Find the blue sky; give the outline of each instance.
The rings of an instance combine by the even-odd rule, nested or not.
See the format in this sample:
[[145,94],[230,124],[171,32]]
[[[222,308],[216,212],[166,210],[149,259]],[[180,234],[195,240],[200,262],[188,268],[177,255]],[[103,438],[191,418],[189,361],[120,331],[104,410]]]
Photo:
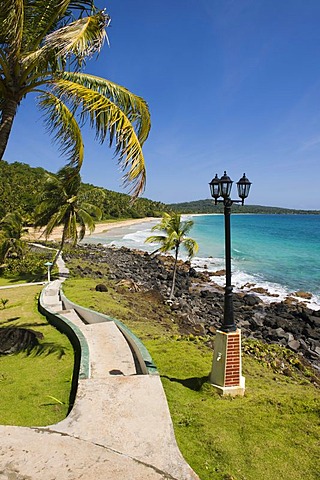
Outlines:
[[[254,185],[247,203],[320,210],[320,0],[100,0],[96,3],[111,15],[112,20],[108,33],[111,46],[105,45],[98,59],[88,62],[87,71],[119,83],[146,99],[151,110],[152,129],[144,148],[147,170],[147,187],[143,196],[168,203],[209,198],[208,183],[216,172],[221,176],[225,169],[235,182],[245,173]],[[35,97],[30,97],[21,105],[4,159],[10,162],[20,161],[55,172],[65,163],[43,128],[41,116],[35,106]],[[83,181],[118,191],[123,191],[117,163],[107,145],[100,146],[94,139],[94,133],[86,129],[84,133],[85,147],[85,160],[82,172]]]

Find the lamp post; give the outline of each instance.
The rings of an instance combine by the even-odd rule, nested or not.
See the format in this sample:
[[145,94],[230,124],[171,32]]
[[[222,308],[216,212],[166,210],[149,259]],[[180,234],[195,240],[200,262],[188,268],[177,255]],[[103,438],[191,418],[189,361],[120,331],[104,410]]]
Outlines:
[[49,284],[50,282],[50,271],[53,264],[54,263],[47,261],[49,262],[47,262],[43,265],[47,266],[48,270],[47,274],[48,282]]
[[[219,179],[217,173],[213,180],[209,183],[211,194],[215,201],[215,206],[218,203],[223,203],[224,207],[225,237],[225,256],[226,278],[224,305],[224,315],[221,330],[227,332],[236,331],[236,326],[234,321],[233,304],[233,288],[231,282],[231,228],[230,224],[231,208],[233,203],[240,203],[244,206],[244,200],[248,197],[251,185],[251,183],[245,175],[237,182],[238,194],[241,200],[233,200],[230,198],[233,181],[230,178],[225,171],[223,176]],[[223,200],[218,200],[220,196]]]
[[[217,173],[209,184],[211,194],[216,204],[223,203],[224,207],[225,239],[225,261],[226,279],[224,301],[224,312],[223,321],[220,329],[217,333],[215,344],[215,356],[211,376],[212,382],[218,389],[222,389],[222,394],[234,394],[244,393],[244,382],[242,387],[240,384],[244,379],[241,375],[241,362],[240,331],[236,326],[234,319],[233,304],[233,289],[231,281],[231,227],[230,223],[231,209],[233,203],[241,203],[243,206],[245,200],[249,194],[251,183],[244,173],[237,183],[238,195],[241,200],[235,200],[231,199],[232,181],[225,171],[223,176],[219,178]],[[230,390],[229,387],[240,387],[236,389]],[[219,333],[227,335],[222,337]],[[231,358],[232,362],[227,363]],[[228,352],[230,357],[228,360]],[[220,362],[218,367],[217,362]]]

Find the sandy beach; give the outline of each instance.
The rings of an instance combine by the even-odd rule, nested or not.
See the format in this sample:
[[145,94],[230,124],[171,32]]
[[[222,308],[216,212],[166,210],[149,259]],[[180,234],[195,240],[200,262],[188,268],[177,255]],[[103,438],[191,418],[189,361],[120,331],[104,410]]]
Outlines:
[[[97,223],[94,230],[94,234],[106,232],[116,228],[129,226],[137,224],[151,222],[159,219],[155,217],[146,217],[144,218],[123,220]],[[33,241],[43,239],[45,238],[43,234],[43,229],[29,229],[28,234],[28,239]],[[61,240],[62,232],[62,226],[56,228],[47,240]]]

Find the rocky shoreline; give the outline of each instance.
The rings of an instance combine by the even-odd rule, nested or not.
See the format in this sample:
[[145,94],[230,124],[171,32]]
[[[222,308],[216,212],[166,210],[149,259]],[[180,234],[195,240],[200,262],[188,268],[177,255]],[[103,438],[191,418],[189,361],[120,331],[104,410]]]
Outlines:
[[[320,311],[311,310],[301,303],[289,301],[268,303],[264,303],[256,294],[234,293],[234,312],[236,323],[241,329],[243,337],[257,339],[269,343],[274,343],[284,346],[301,355],[313,364],[316,369],[320,371]],[[145,252],[132,250],[124,247],[120,248],[106,248],[99,245],[83,245],[78,248],[78,255],[90,265],[85,267],[77,266],[77,273],[84,277],[94,275],[102,285],[105,275],[98,267],[103,264],[108,266],[108,279],[118,281],[126,281],[132,289],[147,290],[155,290],[162,296],[163,301],[167,301],[172,279],[172,256],[152,256]],[[182,332],[191,333],[198,335],[214,334],[221,323],[223,315],[224,290],[215,284],[207,272],[198,272],[190,266],[189,262],[179,262],[174,302],[170,303],[170,307],[174,313]]]

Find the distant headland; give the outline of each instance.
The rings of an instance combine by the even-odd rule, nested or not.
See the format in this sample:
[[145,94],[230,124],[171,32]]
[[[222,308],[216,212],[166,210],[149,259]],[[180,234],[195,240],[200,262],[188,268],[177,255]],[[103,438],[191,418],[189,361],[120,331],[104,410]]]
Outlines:
[[[168,208],[183,214],[202,214],[223,213],[223,205],[219,204],[215,206],[212,199],[207,199],[201,200],[179,203],[169,204]],[[245,205],[243,206],[234,204],[232,208],[232,213],[253,214],[313,214],[318,215],[320,214],[320,210],[301,210],[267,206],[253,205]]]

